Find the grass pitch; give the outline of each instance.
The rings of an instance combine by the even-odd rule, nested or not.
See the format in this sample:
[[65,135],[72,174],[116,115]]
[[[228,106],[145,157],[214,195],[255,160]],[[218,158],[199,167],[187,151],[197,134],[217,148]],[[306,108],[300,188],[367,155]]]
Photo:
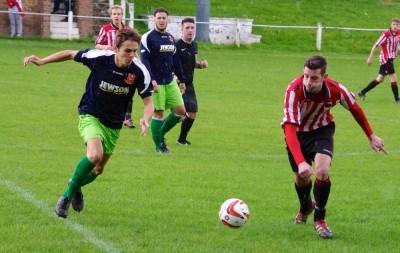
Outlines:
[[[375,155],[369,147],[367,138],[344,108],[335,107],[333,113],[337,124],[335,152],[331,171],[332,189],[327,208],[327,221],[334,234],[334,240],[319,239],[310,222],[304,226],[293,226],[293,219],[299,209],[293,185],[293,177],[286,155],[282,131],[279,124],[283,115],[283,98],[285,90],[290,81],[301,74],[303,61],[315,52],[295,53],[271,52],[258,48],[223,48],[201,45],[199,57],[205,57],[210,65],[208,69],[195,71],[195,84],[199,102],[199,113],[188,139],[194,144],[188,148],[174,145],[180,126],[175,127],[166,137],[173,154],[162,156],[155,154],[150,131],[145,139],[139,136],[139,130],[124,128],[115,153],[102,175],[93,183],[83,188],[86,206],[82,214],[71,211],[66,221],[55,216],[53,209],[77,163],[86,152],[77,130],[77,108],[89,71],[83,66],[72,61],[37,67],[33,65],[23,67],[22,61],[24,56],[35,54],[41,57],[62,49],[82,49],[93,45],[77,42],[1,39],[0,96],[0,194],[2,198],[0,209],[0,252],[286,252],[348,252],[396,252],[399,247],[399,186],[399,105],[394,103],[388,81],[380,85],[360,103],[377,135],[384,139],[390,155]],[[366,54],[325,54],[329,62],[328,73],[355,93],[376,76],[377,66],[366,67]],[[242,229],[230,229],[222,225],[218,219],[218,210],[223,201],[232,197],[242,198],[248,205],[251,213],[248,223]],[[134,119],[137,123],[142,109],[140,98],[136,98],[134,105]]]

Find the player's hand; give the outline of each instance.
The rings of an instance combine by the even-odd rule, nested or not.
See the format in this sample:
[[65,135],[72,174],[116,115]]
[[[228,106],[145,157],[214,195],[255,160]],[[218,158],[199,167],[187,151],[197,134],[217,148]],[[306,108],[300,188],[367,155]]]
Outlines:
[[366,64],[367,62],[367,64],[369,67],[372,63],[372,59],[370,58],[368,58]]
[[208,66],[208,64],[207,59],[206,61],[203,57],[202,60],[200,62],[200,67],[203,68],[207,68]]
[[140,119],[141,132],[141,136],[146,136],[147,130],[149,127],[149,122],[146,120],[142,118],[143,119]]
[[30,55],[32,56],[25,57],[24,60],[24,66],[25,66],[30,62],[31,62],[36,65],[39,66],[43,64],[41,61],[41,59],[34,55]]
[[158,93],[159,89],[157,82],[154,80],[152,82],[153,87],[153,91],[156,93]]
[[308,178],[314,174],[314,172],[312,168],[308,163],[304,162],[303,162],[298,165],[298,173],[300,177],[305,179]]
[[374,134],[373,134],[369,137],[370,141],[370,145],[375,152],[378,153],[381,151],[387,155],[388,153],[385,148],[383,140]]
[[186,88],[186,87],[185,83],[179,83],[179,87],[182,95],[185,94]]

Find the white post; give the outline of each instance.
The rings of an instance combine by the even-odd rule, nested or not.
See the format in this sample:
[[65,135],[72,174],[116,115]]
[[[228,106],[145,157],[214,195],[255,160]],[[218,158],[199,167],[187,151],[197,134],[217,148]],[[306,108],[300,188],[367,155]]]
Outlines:
[[73,21],[73,12],[70,10],[68,13],[68,37],[70,41],[72,38]]
[[126,21],[126,2],[125,0],[121,0],[121,6],[123,10],[123,22],[125,25]]
[[321,50],[322,38],[322,25],[320,21],[318,24],[317,32],[316,45],[317,50],[319,51]]
[[114,4],[114,0],[109,0],[109,7],[113,6]]
[[134,28],[134,3],[128,3],[129,7],[129,26],[132,28]]
[[240,47],[240,32],[241,28],[240,21],[241,20],[237,19],[237,25],[236,32],[235,43],[237,47]]

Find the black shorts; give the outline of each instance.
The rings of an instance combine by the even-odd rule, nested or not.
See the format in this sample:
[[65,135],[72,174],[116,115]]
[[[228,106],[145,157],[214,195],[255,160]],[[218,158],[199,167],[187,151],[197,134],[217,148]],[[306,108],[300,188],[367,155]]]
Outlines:
[[[335,130],[335,123],[331,121],[328,125],[309,132],[298,132],[297,136],[299,140],[302,153],[307,163],[311,165],[314,160],[316,153],[320,153],[325,154],[333,158],[334,143],[333,138]],[[298,173],[298,167],[292,154],[286,145],[286,151],[287,149],[289,161],[293,171]]]
[[183,97],[184,103],[185,108],[187,112],[191,112],[195,113],[198,112],[197,97],[196,99],[195,89],[193,84],[186,84],[186,90],[182,97]]
[[394,64],[394,60],[393,58],[389,58],[386,64],[380,65],[379,74],[385,76],[389,74],[390,75],[395,73]]

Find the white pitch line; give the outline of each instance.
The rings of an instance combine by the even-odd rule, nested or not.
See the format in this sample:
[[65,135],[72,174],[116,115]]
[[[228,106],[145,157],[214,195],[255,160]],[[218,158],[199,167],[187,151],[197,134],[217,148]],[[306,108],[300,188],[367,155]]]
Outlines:
[[43,202],[37,199],[30,193],[24,189],[13,183],[0,177],[0,184],[4,186],[10,190],[16,193],[21,197],[27,201],[35,205],[39,209],[43,212],[52,217],[58,219],[74,230],[80,233],[89,240],[92,244],[106,252],[120,253],[120,250],[116,248],[109,243],[105,242],[98,238],[91,232],[83,227],[83,226],[79,224],[66,219],[58,218],[55,214],[53,209]]

